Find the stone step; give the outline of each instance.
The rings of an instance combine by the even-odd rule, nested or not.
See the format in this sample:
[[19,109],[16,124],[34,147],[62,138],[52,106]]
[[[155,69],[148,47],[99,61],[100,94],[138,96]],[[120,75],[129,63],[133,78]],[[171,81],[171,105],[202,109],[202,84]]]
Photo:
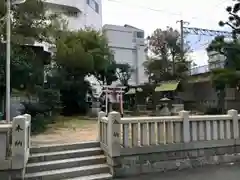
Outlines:
[[59,180],[64,179],[75,178],[83,176],[97,175],[103,173],[107,173],[109,172],[109,168],[108,165],[104,164],[97,164],[99,165],[94,165],[78,167],[63,169],[53,170],[49,171],[45,171],[34,173],[29,173],[25,175],[25,180]]
[[112,179],[112,175],[108,173],[103,173],[101,174],[93,175],[80,177],[68,179],[63,179],[66,180],[108,180]]
[[63,160],[47,161],[35,163],[28,163],[26,167],[26,173],[31,173],[44,171],[48,171],[53,170],[70,168],[96,164],[102,164],[106,163],[106,159],[104,155],[99,155],[95,156],[90,156],[78,158],[64,159]]
[[55,152],[41,153],[37,153],[30,155],[28,162],[29,163],[34,163],[46,161],[50,161],[66,159],[75,158],[90,156],[101,155],[103,152],[101,148],[99,147],[95,147],[97,148],[90,148],[82,149],[70,150]]
[[36,153],[37,153],[54,152],[70,150],[78,149],[89,148],[99,147],[100,145],[100,143],[95,141],[92,141],[88,142],[72,143],[63,144],[47,145],[42,145],[38,147],[31,147],[30,152],[31,154]]

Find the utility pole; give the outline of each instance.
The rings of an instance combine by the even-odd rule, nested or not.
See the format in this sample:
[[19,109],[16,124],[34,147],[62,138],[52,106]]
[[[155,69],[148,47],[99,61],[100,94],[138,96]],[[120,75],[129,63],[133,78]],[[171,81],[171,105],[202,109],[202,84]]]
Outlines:
[[184,24],[183,20],[180,20],[180,27],[181,41],[181,58],[182,62],[184,58],[184,43],[183,30],[183,24]]
[[6,26],[7,24],[6,31],[6,64],[6,119],[7,123],[10,123],[11,120],[10,119],[10,86],[10,57],[11,49],[10,51],[11,46],[10,41],[11,41],[10,37],[11,39],[11,1],[9,0],[6,3],[7,8],[7,12],[6,16],[7,21]]
[[189,24],[189,23],[182,20],[176,22],[179,23],[180,23],[180,48],[181,52],[180,56],[182,61],[184,60],[184,24]]
[[[189,22],[185,22],[184,20],[180,20],[176,22],[179,23],[180,23],[180,58],[183,63],[184,60],[184,24],[189,24]],[[173,71],[174,73],[175,71],[175,64],[174,62]]]
[[[11,102],[11,87],[10,74],[11,56],[11,5],[13,5],[20,4],[25,2],[25,0],[7,0],[6,3],[6,105],[5,110],[6,118],[6,122],[9,123],[11,122],[10,116]],[[8,131],[7,134],[7,139],[8,145],[7,149],[9,150],[11,148],[10,145],[10,131]],[[11,178],[9,175],[8,179],[11,180]]]
[[6,122],[9,123],[10,123],[11,119],[10,114],[11,104],[10,99],[11,101],[11,88],[10,75],[11,69],[10,71],[11,59],[11,5],[15,5],[20,4],[25,2],[25,0],[7,0],[6,3],[7,12],[6,13]]

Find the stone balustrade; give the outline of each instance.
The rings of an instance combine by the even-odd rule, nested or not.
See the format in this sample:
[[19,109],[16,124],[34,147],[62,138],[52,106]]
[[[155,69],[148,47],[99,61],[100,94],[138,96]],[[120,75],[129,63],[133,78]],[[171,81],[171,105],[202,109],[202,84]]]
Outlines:
[[8,132],[10,132],[12,127],[12,124],[0,124],[0,170],[7,168],[11,165],[10,164],[8,160],[8,152],[9,148],[8,143]]
[[7,177],[9,174],[9,178],[22,178],[24,173],[25,168],[29,157],[30,151],[30,143],[31,121],[31,116],[27,114],[19,116],[18,116],[12,119],[14,120],[9,124],[0,124],[0,173],[3,177]]
[[[187,166],[190,167],[194,166],[191,159],[194,155],[195,160],[201,157],[207,158],[211,157],[211,160],[207,159],[203,159],[205,163],[215,164],[222,162],[227,162],[239,159],[239,157],[233,156],[224,159],[220,159],[219,155],[228,154],[232,155],[240,153],[239,129],[239,121],[240,117],[236,110],[229,110],[226,115],[189,115],[189,111],[180,111],[178,116],[141,117],[127,117],[122,118],[118,112],[110,112],[107,118],[103,112],[99,112],[99,138],[101,146],[108,157],[108,162],[112,169],[112,173],[116,176],[123,176],[133,174],[137,175],[143,173],[163,171],[161,169],[174,169]],[[181,163],[188,161],[187,165],[181,165]],[[153,154],[157,157],[152,158]],[[225,152],[219,152],[220,149]],[[199,163],[203,161],[202,158]],[[144,169],[146,165],[148,168]],[[162,164],[164,161],[165,165]]]
[[12,169],[21,169],[25,168],[26,163],[27,163],[30,152],[30,136],[31,128],[30,130],[31,124],[31,116],[26,114],[22,116],[18,116],[13,119],[12,128]]

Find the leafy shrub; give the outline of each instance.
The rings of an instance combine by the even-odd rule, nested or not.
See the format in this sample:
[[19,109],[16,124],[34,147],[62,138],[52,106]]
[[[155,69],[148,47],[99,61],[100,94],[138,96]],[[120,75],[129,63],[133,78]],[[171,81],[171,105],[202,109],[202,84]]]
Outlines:
[[112,103],[112,110],[115,111],[120,112],[120,104],[118,103]]
[[49,110],[52,112],[60,113],[58,112],[61,111],[60,94],[58,90],[50,89],[51,88],[47,89],[43,89],[41,87],[38,91],[38,95],[40,103],[49,106]]
[[43,114],[47,115],[47,114],[51,109],[51,107],[45,104],[38,103],[34,103],[22,102],[22,104],[23,104],[25,108],[23,114],[29,114],[34,117],[35,116],[38,114]]
[[50,107],[43,104],[37,103],[28,103],[24,102],[21,104],[23,104],[25,108],[22,114],[30,114],[32,118],[31,125],[31,129],[32,133],[37,133],[42,132],[46,129],[48,124],[50,123],[49,119],[49,115]]
[[40,133],[45,131],[47,128],[48,123],[49,125],[48,120],[49,122],[48,118],[49,117],[47,117],[42,114],[38,114],[34,116],[33,115],[31,122],[31,132],[34,134]]
[[217,108],[208,108],[205,112],[204,114],[214,115],[221,114],[221,110]]
[[52,119],[55,119],[51,117],[57,113],[58,113],[59,109],[62,109],[59,106],[60,103],[59,92],[51,89],[44,89],[40,87],[37,89],[37,93],[39,101],[40,102],[35,103],[29,102],[25,102],[21,103],[23,104],[25,108],[24,112],[21,113],[24,114],[30,114],[32,117],[31,126],[31,130],[33,134],[39,133],[45,131],[48,125],[48,124],[53,123]]

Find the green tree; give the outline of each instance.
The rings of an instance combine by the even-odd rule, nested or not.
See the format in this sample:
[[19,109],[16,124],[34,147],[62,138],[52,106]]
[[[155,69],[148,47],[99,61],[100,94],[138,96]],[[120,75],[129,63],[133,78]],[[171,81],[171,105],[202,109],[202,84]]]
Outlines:
[[[57,85],[61,91],[62,97],[62,101],[64,101],[65,107],[65,113],[71,113],[75,108],[75,112],[86,112],[86,103],[85,99],[87,91],[89,91],[89,85],[85,78],[90,75],[94,75],[98,80],[103,81],[105,80],[107,75],[111,74],[111,52],[108,47],[107,42],[104,35],[91,29],[87,29],[85,30],[80,30],[76,32],[64,32],[64,36],[59,37],[56,42],[56,46],[55,65],[51,72],[52,72],[52,76],[58,84]],[[84,109],[79,109],[81,107]]]
[[226,10],[229,15],[228,16],[228,20],[226,21],[220,21],[219,24],[221,26],[227,26],[231,28],[232,29],[233,39],[236,40],[237,40],[237,34],[239,34],[240,32],[240,18],[238,14],[240,10],[240,4],[239,0],[238,0],[234,2],[232,6],[228,6],[226,9]]
[[[22,4],[16,5],[12,5],[11,8],[12,19],[11,20],[11,89],[23,90],[26,94],[29,97],[33,95],[39,95],[45,91],[49,91],[49,89],[43,89],[43,78],[44,64],[49,63],[50,61],[50,54],[46,53],[41,47],[35,47],[33,44],[36,42],[47,42],[52,43],[54,39],[52,37],[57,31],[57,27],[55,27],[55,23],[50,23],[57,20],[57,15],[48,13],[45,4],[40,0],[26,0],[26,2]],[[0,51],[0,79],[1,95],[0,99],[4,99],[3,97],[5,94],[5,78],[6,71],[5,67],[6,61],[6,52],[5,45],[4,41],[6,40],[6,16],[5,18],[6,10],[5,1],[0,1],[0,34],[1,38]],[[41,102],[44,102],[51,97],[48,96],[39,96]],[[31,112],[27,108],[27,112],[32,113]],[[30,108],[35,110],[37,112],[36,108]]]
[[134,71],[134,69],[127,63],[122,63],[124,64],[117,63],[116,66],[116,74],[118,79],[124,87],[125,86],[129,86],[128,82],[132,75]]
[[165,69],[165,64],[164,60],[156,58],[152,58],[148,57],[147,61],[145,61],[143,65],[145,70],[145,74],[149,77],[148,78],[149,83],[153,83],[156,84],[160,82],[171,78],[171,74],[167,71]]
[[238,14],[238,13],[240,9],[240,2],[239,1],[235,2],[234,2],[232,6],[228,6],[226,9],[229,15],[227,21],[220,21],[219,24],[221,26],[227,26],[231,27],[232,31],[232,37],[233,41],[225,41],[225,37],[223,36],[216,37],[211,43],[208,47],[207,50],[208,52],[215,51],[222,55],[226,58],[225,63],[225,68],[223,69],[218,69],[213,71],[212,74],[212,81],[216,90],[218,91],[219,100],[218,101],[218,107],[221,112],[225,111],[224,110],[225,89],[228,87],[236,88],[239,89],[240,81],[240,72],[239,74],[240,66],[240,45],[237,39],[237,34],[239,34],[240,30],[240,18]]
[[179,78],[183,78],[183,74],[185,76],[184,72],[187,71],[190,62],[188,60],[188,52],[190,52],[190,48],[189,47],[188,42],[185,42],[184,49],[184,57],[183,61],[180,57],[181,53],[180,38],[180,33],[172,28],[167,28],[166,30],[156,29],[153,33],[148,39],[149,41],[149,45],[148,49],[153,55],[149,59],[149,61],[144,64],[146,73],[150,75],[150,77],[154,78],[153,82],[158,82],[164,80],[174,79]]
[[207,50],[208,52],[215,51],[220,54],[224,56],[226,59],[224,64],[226,68],[222,69],[216,69],[212,71],[212,81],[215,88],[218,92],[218,108],[222,113],[224,110],[225,88],[230,87],[235,88],[239,88],[240,82],[240,72],[239,74],[240,66],[240,60],[239,62],[240,54],[240,45],[237,41],[229,42],[224,41],[224,37],[220,36],[215,38],[208,47]]
[[[26,2],[22,4],[17,5],[13,5],[11,10],[12,14],[11,29],[11,67],[11,71],[12,75],[16,75],[21,69],[21,74],[24,74],[23,78],[12,78],[12,88],[18,88],[19,84],[23,84],[26,82],[30,83],[29,78],[35,77],[39,77],[39,71],[43,71],[43,59],[36,60],[37,56],[35,51],[34,53],[30,45],[35,43],[33,42],[40,42],[44,41],[47,42],[51,42],[52,36],[57,28],[50,22],[57,21],[57,16],[54,14],[47,13],[47,10],[42,0],[26,0]],[[5,85],[5,64],[6,54],[5,47],[4,43],[1,43],[0,68],[1,75],[0,78],[2,87],[6,86]],[[5,16],[6,12],[5,1],[0,1],[0,17],[1,21],[0,30],[0,36],[5,40],[6,30]],[[24,47],[24,44],[28,44],[29,45]],[[34,64],[37,61],[42,61]],[[34,79],[32,83],[36,82]],[[30,74],[30,68],[32,72]],[[15,87],[16,83],[18,85]],[[38,69],[38,71],[35,70]]]
[[[27,43],[28,44],[32,44],[36,41],[40,42],[44,41],[49,42],[50,40],[49,36],[51,36],[55,29],[52,23],[51,22],[56,19],[57,15],[47,12],[46,6],[45,6],[43,1],[41,0],[26,0],[25,3],[20,4],[11,6],[12,18],[11,24],[12,30],[11,28],[12,34],[12,41],[15,43],[23,44]],[[1,1],[0,6],[0,19],[2,19],[1,23],[0,30],[1,37],[5,37],[6,33],[6,24],[4,20],[7,18],[5,18],[6,10],[5,1]]]

